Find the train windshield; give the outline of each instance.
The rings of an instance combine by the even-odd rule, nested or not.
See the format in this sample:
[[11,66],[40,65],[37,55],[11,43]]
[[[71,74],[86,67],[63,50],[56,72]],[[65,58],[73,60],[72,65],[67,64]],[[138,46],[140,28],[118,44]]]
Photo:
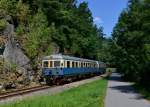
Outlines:
[[60,67],[60,61],[54,61],[54,67]]
[[43,63],[43,67],[46,67],[44,68],[48,67],[48,61],[44,61]]

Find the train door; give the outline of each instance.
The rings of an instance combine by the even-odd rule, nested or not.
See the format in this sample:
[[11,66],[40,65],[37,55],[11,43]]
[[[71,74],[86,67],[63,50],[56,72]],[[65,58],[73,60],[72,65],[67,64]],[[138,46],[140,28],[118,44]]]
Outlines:
[[62,67],[63,69],[63,64],[61,60],[55,60],[54,62],[53,75],[63,75],[63,70]]

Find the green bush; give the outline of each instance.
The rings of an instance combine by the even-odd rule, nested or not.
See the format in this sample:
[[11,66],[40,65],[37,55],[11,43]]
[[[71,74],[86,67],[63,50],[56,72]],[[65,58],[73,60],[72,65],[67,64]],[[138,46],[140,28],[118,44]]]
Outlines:
[[7,23],[5,19],[0,19],[0,30],[3,30],[6,26]]
[[11,70],[12,72],[16,72],[17,65],[13,63],[11,65]]

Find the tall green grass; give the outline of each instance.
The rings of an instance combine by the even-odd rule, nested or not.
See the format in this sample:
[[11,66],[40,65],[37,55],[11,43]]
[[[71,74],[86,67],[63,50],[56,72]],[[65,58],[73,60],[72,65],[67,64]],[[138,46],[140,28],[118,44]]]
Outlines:
[[104,102],[106,91],[107,84],[107,80],[98,80],[91,83],[86,84],[78,87],[74,88],[71,89],[58,94],[53,95],[49,95],[37,96],[31,97],[22,101],[14,103],[2,105],[0,105],[0,107],[104,107]]

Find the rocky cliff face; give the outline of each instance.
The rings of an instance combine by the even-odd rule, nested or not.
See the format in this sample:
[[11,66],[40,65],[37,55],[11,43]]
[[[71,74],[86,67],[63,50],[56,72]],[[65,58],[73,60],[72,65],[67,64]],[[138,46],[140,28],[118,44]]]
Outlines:
[[[3,62],[4,66],[1,67],[3,72],[4,73],[0,74],[0,85],[3,85],[5,87],[18,86],[15,84],[27,84],[27,82],[29,82],[32,76],[33,72],[34,71],[31,71],[30,59],[25,55],[21,48],[19,44],[15,39],[14,26],[8,19],[7,22],[7,26],[1,32],[0,30],[0,35],[1,41],[4,46],[4,49],[0,49],[3,50],[2,54],[0,56],[1,56],[1,60],[0,62]],[[11,67],[13,66],[11,65],[15,65],[15,72],[10,72],[13,71]],[[4,68],[8,69],[5,72]],[[9,79],[10,77],[14,77],[10,79]],[[3,47],[2,45],[1,47]],[[5,77],[7,78],[4,78]]]
[[14,26],[12,24],[8,24],[6,30],[4,32],[5,36],[7,36],[7,41],[5,45],[4,54],[3,52],[4,60],[6,61],[14,64],[18,67],[20,68],[24,68],[26,70],[31,68],[29,63],[30,61],[28,57],[24,54],[19,45],[14,38]]

